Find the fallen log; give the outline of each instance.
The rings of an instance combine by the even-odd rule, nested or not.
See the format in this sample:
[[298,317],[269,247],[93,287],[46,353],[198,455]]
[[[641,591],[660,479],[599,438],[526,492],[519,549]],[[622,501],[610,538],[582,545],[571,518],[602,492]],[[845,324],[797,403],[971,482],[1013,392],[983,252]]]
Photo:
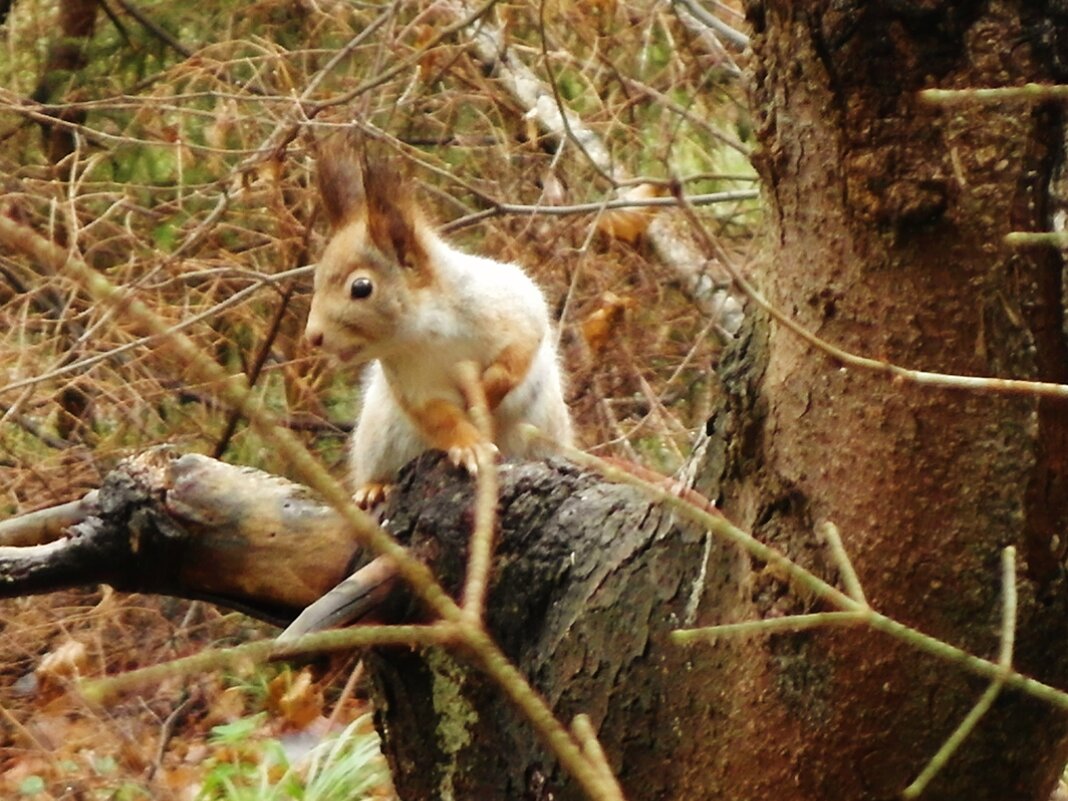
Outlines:
[[345,577],[351,559],[358,557],[358,546],[334,511],[313,498],[306,489],[266,473],[223,463],[200,455],[180,455],[161,447],[124,461],[107,476],[101,488],[68,510],[66,535],[25,548],[6,544],[19,539],[18,519],[6,523],[5,547],[0,547],[0,596],[11,597],[106,582],[120,591],[151,593],[210,600],[272,622],[285,622]]

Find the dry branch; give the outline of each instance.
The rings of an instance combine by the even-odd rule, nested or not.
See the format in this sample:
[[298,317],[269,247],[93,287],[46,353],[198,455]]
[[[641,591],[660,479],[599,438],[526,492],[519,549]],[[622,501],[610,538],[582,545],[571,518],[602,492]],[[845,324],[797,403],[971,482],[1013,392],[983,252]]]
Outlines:
[[749,36],[733,28],[707,10],[695,0],[673,0],[672,6],[681,23],[695,36],[705,50],[721,59],[719,66],[739,78],[742,72],[732,58],[728,48],[734,49],[737,53],[743,51],[749,46]]
[[[510,47],[504,30],[484,18],[478,25],[465,29],[476,55],[487,68],[494,71],[499,81],[546,133],[563,141],[572,141],[596,169],[618,186],[632,182],[632,177],[613,159],[610,151],[601,138],[576,114],[562,105],[552,90]],[[741,325],[743,314],[741,304],[724,289],[714,265],[685,234],[674,228],[662,215],[654,219],[645,233],[662,262],[678,274],[686,290],[703,311],[728,335],[736,334]],[[470,6],[461,0],[455,0],[448,6],[457,18],[469,16]]]
[[0,552],[0,595],[7,597],[58,590],[66,586],[108,583],[120,589],[210,599],[274,621],[288,619],[343,579],[358,549],[339,516],[299,486],[259,471],[230,465],[197,455],[180,456],[163,447],[124,462],[108,476],[102,488],[81,501],[4,522],[4,529],[32,534],[43,529],[59,535],[61,525],[71,526],[65,535],[31,547],[12,546],[27,539],[5,536]]

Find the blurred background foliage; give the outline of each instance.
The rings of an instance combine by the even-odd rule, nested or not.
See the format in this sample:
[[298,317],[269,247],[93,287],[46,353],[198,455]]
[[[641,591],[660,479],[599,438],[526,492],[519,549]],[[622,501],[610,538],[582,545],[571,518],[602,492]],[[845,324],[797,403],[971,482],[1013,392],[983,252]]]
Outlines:
[[[669,195],[672,179],[688,194],[734,193],[699,207],[709,227],[744,263],[761,217],[748,155],[751,134],[740,73],[745,53],[726,45],[691,12],[695,3],[625,0],[466,3],[461,0],[272,0],[202,4],[175,0],[9,0],[0,3],[0,213],[70,248],[195,339],[233,374],[241,373],[329,465],[341,472],[346,435],[358,409],[358,374],[336,368],[301,342],[313,264],[325,238],[313,189],[315,142],[338,129],[358,128],[375,157],[403,160],[432,216],[461,247],[525,265],[543,287],[557,316],[572,405],[583,445],[670,473],[685,470],[717,395],[712,371],[730,328],[707,294],[721,277],[696,247],[678,213],[666,208],[567,210],[572,205]],[[161,343],[145,339],[117,310],[94,303],[80,285],[16,252],[0,252],[0,518],[69,500],[96,486],[118,459],[160,442],[286,475],[271,446],[194,381]],[[61,640],[87,643],[97,672],[165,658],[221,638],[244,637],[244,623],[209,609],[90,592],[2,603],[0,699],[16,722],[32,714],[34,695],[13,690]],[[124,651],[116,620],[138,620],[148,647]],[[736,7],[709,2],[718,17],[741,28]],[[564,136],[544,123],[562,108],[571,115]],[[153,709],[175,703],[173,687],[142,706]],[[5,723],[8,743],[31,743]]]

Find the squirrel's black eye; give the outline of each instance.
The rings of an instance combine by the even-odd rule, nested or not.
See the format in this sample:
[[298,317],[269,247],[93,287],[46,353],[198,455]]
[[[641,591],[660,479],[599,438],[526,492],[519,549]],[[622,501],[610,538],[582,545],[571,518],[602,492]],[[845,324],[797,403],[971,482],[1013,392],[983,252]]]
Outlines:
[[369,278],[363,277],[359,277],[354,279],[350,287],[350,294],[353,299],[365,299],[371,295],[373,290],[373,283]]

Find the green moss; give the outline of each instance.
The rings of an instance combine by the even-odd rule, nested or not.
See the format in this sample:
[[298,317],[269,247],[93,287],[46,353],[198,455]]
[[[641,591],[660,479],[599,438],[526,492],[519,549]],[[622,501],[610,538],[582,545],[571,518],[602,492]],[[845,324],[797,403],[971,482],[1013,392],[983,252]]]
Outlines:
[[[433,674],[432,698],[435,711],[438,715],[437,740],[443,753],[450,756],[457,754],[472,742],[471,729],[478,721],[478,714],[465,697],[463,687],[468,673],[442,649],[432,649],[427,656],[427,662]],[[455,798],[453,783],[452,764],[441,778],[439,784],[439,797],[444,801],[450,801]]]

